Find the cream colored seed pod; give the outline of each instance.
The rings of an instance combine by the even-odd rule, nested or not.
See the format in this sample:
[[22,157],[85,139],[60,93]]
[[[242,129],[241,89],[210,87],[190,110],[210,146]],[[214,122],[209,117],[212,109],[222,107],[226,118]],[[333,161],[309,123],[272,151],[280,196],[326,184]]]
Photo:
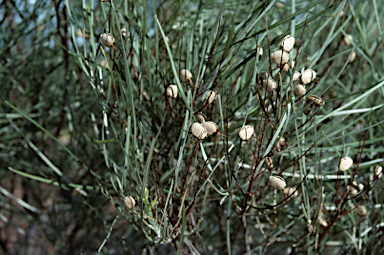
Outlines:
[[124,199],[124,203],[127,209],[130,210],[134,208],[136,204],[135,199],[131,196],[126,196]]
[[205,117],[202,113],[198,113],[196,117],[198,122],[202,124],[205,122]]
[[271,57],[274,63],[275,63],[279,66],[289,62],[289,55],[286,51],[280,50],[274,51],[276,52],[271,53]]
[[354,52],[351,53],[351,54],[348,62],[351,63],[353,62],[356,57],[356,53]]
[[317,75],[315,71],[311,69],[307,69],[302,73],[301,78],[302,83],[307,84],[308,84],[313,81],[316,77],[316,75]]
[[166,91],[168,97],[170,97],[177,98],[178,94],[178,87],[175,85],[172,85],[168,86],[168,87]]
[[202,122],[202,126],[207,130],[207,134],[210,135],[214,134],[214,133],[218,132],[219,129],[217,124],[211,121],[207,121],[203,123]]
[[182,71],[181,69],[180,76],[181,80],[184,82],[186,82],[191,81],[192,77],[192,75],[191,71],[187,69],[183,69]]
[[284,192],[287,196],[291,196],[292,194],[292,197],[297,198],[299,194],[296,186],[292,187],[290,187],[284,188]]
[[322,217],[319,217],[318,220],[319,220],[319,224],[324,227],[327,227],[328,225],[327,221]]
[[282,42],[281,47],[282,47],[284,51],[289,52],[292,50],[295,44],[295,38],[293,36],[289,35],[285,37],[284,38]]
[[350,45],[351,44],[353,40],[353,36],[348,34],[348,35],[345,36],[343,40],[345,41],[343,42],[347,45]]
[[352,158],[349,157],[345,157],[341,159],[339,165],[339,170],[344,171],[348,170],[353,164],[353,162]]
[[375,169],[375,174],[379,179],[382,175],[382,167],[380,166],[376,166]]
[[266,168],[268,169],[272,169],[273,167],[273,162],[271,158],[267,157],[266,156],[264,163]]
[[111,34],[107,33],[104,33],[100,35],[100,39],[104,46],[105,45],[107,47],[112,47],[115,41],[115,39]]
[[309,103],[313,102],[313,106],[314,105],[318,107],[320,107],[324,106],[325,103],[324,100],[319,97],[315,95],[308,95],[306,99],[307,103]]
[[216,92],[211,90],[209,91],[208,92],[206,96],[206,101],[208,101],[208,104],[212,104],[215,100],[217,96]]
[[197,138],[201,140],[207,137],[207,131],[205,127],[201,124],[196,122],[192,124],[191,129],[192,134]]
[[267,80],[266,81],[267,84],[266,87],[267,92],[271,92],[277,89],[277,83],[272,79],[269,79]]
[[302,85],[298,82],[300,81],[295,80],[293,83],[293,92],[299,97],[301,97],[305,95],[306,93],[306,88]]
[[248,141],[252,136],[254,132],[254,128],[251,126],[244,126],[239,132],[239,137],[243,140],[244,140]]
[[362,216],[366,216],[367,214],[367,210],[365,206],[364,205],[360,205],[357,207],[357,211],[358,215]]
[[[290,67],[288,63],[285,63],[283,66],[283,71],[288,72],[288,71]],[[292,61],[291,66],[293,69],[295,65],[295,61]]]
[[284,179],[282,177],[278,176],[270,176],[269,179],[269,185],[273,187],[273,188],[278,190],[282,190],[286,187],[286,183]]
[[263,54],[263,50],[261,46],[258,46],[256,49],[257,52],[260,58]]
[[293,81],[298,80],[299,80],[299,79],[301,75],[301,73],[297,71],[295,71],[292,78]]
[[349,185],[348,184],[346,188],[349,193],[350,191],[350,194],[355,195],[359,192],[358,191],[355,187]]
[[363,185],[365,184],[360,183],[358,186],[361,192],[363,190],[365,186]]
[[125,37],[126,37],[126,28],[122,28],[121,31],[122,36]]

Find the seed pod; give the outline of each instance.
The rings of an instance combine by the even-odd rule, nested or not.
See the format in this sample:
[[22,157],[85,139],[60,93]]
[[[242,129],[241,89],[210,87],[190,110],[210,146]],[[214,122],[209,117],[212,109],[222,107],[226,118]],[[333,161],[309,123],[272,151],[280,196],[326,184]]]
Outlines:
[[273,187],[274,189],[281,190],[285,188],[286,187],[286,183],[284,179],[282,177],[278,176],[270,176],[269,179],[269,185]]
[[271,57],[274,63],[275,63],[279,66],[289,62],[289,55],[286,51],[280,50],[274,51],[276,52],[271,53]]
[[293,81],[298,80],[299,80],[299,79],[301,75],[301,73],[297,71],[295,71],[292,78]]
[[266,90],[268,91],[266,92],[271,92],[275,90],[276,90],[277,86],[276,82],[272,79],[267,79],[269,80],[266,80],[267,85],[265,86],[267,86]]
[[202,113],[198,113],[196,117],[198,122],[201,123],[201,124],[205,122],[205,117]]
[[107,33],[104,33],[100,35],[100,39],[103,44],[107,47],[112,47],[115,41],[115,39],[111,34]]
[[316,107],[320,107],[324,106],[325,103],[324,100],[319,97],[315,95],[311,95],[307,96],[306,100],[309,105],[313,100],[313,105],[318,106]]
[[382,167],[380,166],[376,166],[375,169],[375,174],[379,179],[381,177],[382,173]]
[[291,196],[292,194],[292,197],[297,198],[299,194],[296,186],[292,187],[290,187],[284,188],[284,192],[287,196]]
[[349,185],[348,184],[346,188],[349,193],[350,191],[350,194],[355,195],[359,192],[358,191],[355,187]]
[[356,53],[354,52],[351,53],[351,54],[348,62],[351,63],[353,62],[356,57]]
[[134,198],[131,196],[126,196],[124,199],[124,203],[127,209],[130,210],[134,208],[136,203]]
[[207,132],[206,128],[202,126],[202,124],[196,122],[192,124],[191,129],[192,134],[197,138],[201,140],[207,137]]
[[343,42],[347,45],[350,45],[352,43],[353,39],[352,35],[349,35],[349,34],[345,36],[343,40],[345,41]]
[[327,221],[322,217],[319,217],[318,220],[319,220],[319,224],[324,227],[327,227],[328,225]]
[[168,97],[170,97],[177,98],[178,94],[178,87],[175,85],[172,85],[168,86],[168,87],[166,91]]
[[341,159],[339,165],[339,170],[344,171],[348,170],[353,164],[353,162],[352,158],[349,157],[345,157]]
[[258,46],[256,49],[257,54],[258,52],[258,54],[260,58],[263,54],[263,50],[261,46]]
[[182,71],[181,69],[180,76],[181,80],[184,82],[186,82],[191,81],[192,77],[192,75],[191,71],[187,69],[183,69]]
[[367,214],[367,210],[365,206],[364,205],[360,205],[357,207],[357,211],[358,215],[362,216],[366,216]]
[[[288,71],[290,67],[288,63],[285,63],[283,66],[283,71],[288,72]],[[291,66],[293,69],[295,65],[295,61],[292,61]]]
[[289,35],[285,37],[284,38],[282,42],[281,47],[282,47],[284,51],[289,52],[292,50],[295,44],[295,38],[293,36]]
[[244,140],[248,141],[252,136],[254,132],[254,128],[251,126],[244,126],[239,132],[239,137],[243,140]]
[[360,191],[364,189],[364,184],[360,183],[358,186],[360,190]]
[[217,96],[216,92],[211,90],[209,91],[208,92],[206,96],[206,101],[208,101],[208,104],[212,104],[215,100]]
[[303,113],[306,115],[312,115],[312,105],[308,106],[310,105],[307,103],[305,103]]
[[316,72],[314,70],[310,69],[307,69],[302,73],[301,78],[302,83],[307,84],[308,84],[313,81],[316,77]]
[[269,78],[269,74],[266,72],[262,71],[260,74],[261,81],[262,80],[267,80]]
[[219,129],[217,124],[211,121],[207,121],[203,123],[202,122],[202,126],[207,130],[207,134],[210,135],[214,134],[214,133],[218,132]]
[[266,156],[264,163],[266,168],[268,169],[272,169],[273,167],[273,162],[271,158],[267,157]]
[[[306,90],[304,86],[300,84],[296,79],[293,83],[294,85],[293,91],[295,94],[296,95],[299,97],[301,97],[305,95],[306,94]],[[296,86],[295,84],[296,82]]]
[[122,28],[121,31],[122,36],[125,37],[126,37],[126,28]]
[[282,147],[286,145],[285,140],[285,138],[284,137],[280,137],[280,138],[275,147],[275,149],[278,153],[279,152],[281,151]]

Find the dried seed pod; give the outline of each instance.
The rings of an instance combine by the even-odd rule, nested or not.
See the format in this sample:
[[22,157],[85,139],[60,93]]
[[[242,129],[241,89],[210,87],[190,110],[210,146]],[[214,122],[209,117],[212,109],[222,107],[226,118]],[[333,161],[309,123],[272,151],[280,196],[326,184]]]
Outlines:
[[360,183],[358,186],[361,192],[363,190],[365,186],[363,185],[365,184]]
[[289,62],[289,55],[286,51],[280,50],[274,51],[276,52],[271,53],[271,57],[274,63],[275,63],[279,66]]
[[202,126],[207,130],[207,134],[210,135],[211,135],[218,132],[219,129],[217,124],[211,121],[207,121],[203,123],[202,122]]
[[209,91],[208,92],[206,96],[206,101],[208,101],[208,104],[212,104],[215,100],[217,96],[216,92],[211,90]]
[[109,70],[109,66],[108,62],[104,59],[102,59],[99,63],[99,65]]
[[380,166],[376,166],[375,169],[375,174],[379,179],[381,177],[382,173],[382,167]]
[[341,159],[339,165],[339,170],[344,171],[348,170],[353,164],[353,162],[352,158],[349,157],[345,157]]
[[180,77],[183,82],[186,82],[191,81],[192,77],[192,75],[191,71],[187,69],[184,69],[180,71]]
[[292,61],[291,65],[290,67],[288,63],[285,63],[283,66],[283,71],[288,72],[289,68],[291,67],[293,69],[295,65],[295,61]]
[[310,105],[307,103],[305,103],[303,113],[306,115],[312,115],[312,105]]
[[284,188],[284,192],[287,196],[291,196],[292,194],[292,197],[297,198],[299,194],[296,186],[292,187],[290,187]]
[[121,31],[122,36],[125,37],[126,37],[126,28],[122,28]]
[[261,81],[262,80],[267,80],[269,78],[269,74],[266,72],[262,71],[260,74]]
[[357,206],[357,211],[358,215],[362,216],[366,216],[367,214],[367,210],[365,206],[364,205],[361,205]]
[[268,79],[267,81],[266,79],[267,86],[266,84],[266,88],[267,92],[272,92],[277,89],[277,83],[272,79]]
[[201,123],[201,124],[205,122],[205,117],[202,113],[198,113],[196,117],[198,122]]
[[285,138],[284,137],[280,137],[280,138],[275,147],[275,149],[278,153],[279,152],[281,151],[282,147],[286,145],[285,140]]
[[295,71],[292,78],[293,81],[298,80],[299,80],[299,79],[301,75],[301,73],[297,71]]
[[273,188],[278,190],[282,190],[286,187],[286,183],[284,179],[282,177],[278,176],[270,176],[269,179],[269,185],[273,187]]
[[351,54],[348,62],[351,63],[353,62],[356,57],[356,53],[354,52],[351,53]]
[[359,192],[358,191],[354,186],[347,185],[347,187],[346,188],[349,193],[350,191],[350,194],[355,195]]
[[166,91],[168,97],[170,97],[177,98],[178,94],[178,87],[175,85],[172,85],[168,86],[168,87]]
[[292,83],[294,84],[293,91],[298,97],[301,97],[305,95],[306,93],[306,88],[302,85],[296,80]]
[[335,19],[338,13],[341,13],[339,15],[340,19],[344,14],[344,11],[338,12],[337,10],[333,16]]
[[343,40],[345,41],[343,42],[347,45],[350,45],[351,44],[353,40],[353,36],[348,34],[348,35],[345,36]]
[[107,47],[112,47],[115,41],[115,39],[111,34],[107,33],[104,33],[100,35],[100,39],[103,44]]
[[264,163],[266,168],[268,169],[272,169],[273,167],[273,162],[271,158],[270,157],[266,157]]
[[254,132],[254,128],[251,126],[244,126],[239,132],[239,136],[242,140],[246,140],[246,141],[250,139],[252,136]]
[[295,44],[295,38],[293,36],[289,35],[285,37],[284,38],[282,42],[281,47],[282,47],[284,51],[289,52],[292,50]]
[[302,83],[307,84],[308,84],[313,81],[316,77],[316,75],[317,75],[315,71],[311,69],[307,69],[302,73],[301,78]]
[[313,100],[313,105],[318,106],[316,107],[320,107],[324,106],[325,103],[324,100],[319,97],[315,95],[311,95],[307,96],[306,100],[309,105]]
[[201,124],[196,122],[192,124],[191,129],[192,134],[197,138],[201,140],[207,137],[207,131],[205,127]]
[[258,46],[256,49],[257,54],[258,52],[258,54],[260,58],[263,54],[263,50],[261,46]]
[[136,204],[135,199],[131,196],[126,196],[124,199],[124,203],[127,209],[130,210],[134,208]]
[[327,221],[322,217],[319,217],[318,220],[319,220],[319,224],[324,227],[327,227],[328,225]]

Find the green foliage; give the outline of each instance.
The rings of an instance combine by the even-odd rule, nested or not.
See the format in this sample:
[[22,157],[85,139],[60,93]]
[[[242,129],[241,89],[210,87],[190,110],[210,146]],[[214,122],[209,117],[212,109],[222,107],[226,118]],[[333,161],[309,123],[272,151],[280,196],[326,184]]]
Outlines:
[[[383,197],[382,180],[373,170],[383,162],[383,97],[384,93],[382,16],[384,11],[376,1],[279,1],[73,1],[36,1],[33,5],[5,2],[0,36],[2,93],[0,185],[2,210],[0,216],[4,230],[1,248],[5,254],[28,254],[34,251],[61,254],[243,254],[319,254],[380,253]],[[281,49],[281,41],[287,34],[296,37],[295,48],[289,53],[291,68],[286,72],[272,61],[269,54]],[[219,132],[201,140],[192,135],[190,128],[199,112],[219,126]],[[306,86],[306,95],[300,98],[293,93],[293,74],[310,68],[317,72],[316,79]],[[275,190],[268,183],[271,175],[282,177],[290,190]],[[254,136],[248,141],[240,140],[239,131],[245,124],[254,127]],[[265,72],[278,83],[274,92],[267,92],[261,72]],[[355,164],[344,173],[338,169],[339,159],[349,156]],[[101,43],[100,36],[109,32],[116,40],[110,49]],[[306,101],[311,94],[326,101],[320,108]],[[171,83],[178,87],[178,98],[167,97],[166,90]],[[134,196],[137,205],[131,210],[124,205],[125,196]],[[185,82],[181,76],[181,69],[190,69],[193,78]],[[205,97],[213,90],[219,95],[211,105]],[[365,206],[368,213],[364,216],[358,215],[358,206]],[[268,168],[264,160],[271,160],[273,167]],[[258,56],[260,46],[264,53]]]

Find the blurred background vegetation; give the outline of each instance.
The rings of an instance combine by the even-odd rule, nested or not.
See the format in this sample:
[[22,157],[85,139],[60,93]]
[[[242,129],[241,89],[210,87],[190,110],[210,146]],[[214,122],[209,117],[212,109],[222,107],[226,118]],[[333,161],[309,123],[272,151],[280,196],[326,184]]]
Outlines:
[[[3,0],[0,9],[0,75],[2,92],[0,110],[0,254],[343,254],[383,254],[383,196],[382,177],[374,172],[383,162],[383,115],[384,78],[383,43],[384,10],[381,1],[320,0],[316,1],[250,1],[240,0],[173,1],[143,1],[121,0],[113,1]],[[303,115],[305,100],[292,93],[292,74],[308,68],[317,71],[317,79],[307,86],[307,95],[318,95],[326,101],[324,107],[313,107],[311,115]],[[296,65],[287,72],[276,66],[268,56],[280,46],[285,35],[293,35],[297,42],[289,55]],[[199,112],[218,125],[220,132],[199,141],[189,131]],[[269,175],[280,176],[297,192],[274,190],[268,183]],[[279,85],[275,92],[267,93],[261,77],[261,71],[269,73]],[[243,142],[237,134],[245,124],[255,128],[254,138]],[[349,156],[355,164],[344,173],[338,169],[340,158]],[[108,32],[116,39],[112,48],[101,44],[100,35]],[[174,99],[166,96],[166,88],[172,84],[178,85],[178,97]],[[192,79],[184,83],[179,72],[186,68],[192,72]],[[210,104],[205,99],[210,89],[218,94],[216,100]],[[124,198],[131,196],[137,205],[131,209],[124,205]],[[274,168],[267,169],[264,163],[267,157],[273,161]],[[367,213],[358,212],[358,206],[365,206]],[[261,57],[258,46],[264,50]]]

